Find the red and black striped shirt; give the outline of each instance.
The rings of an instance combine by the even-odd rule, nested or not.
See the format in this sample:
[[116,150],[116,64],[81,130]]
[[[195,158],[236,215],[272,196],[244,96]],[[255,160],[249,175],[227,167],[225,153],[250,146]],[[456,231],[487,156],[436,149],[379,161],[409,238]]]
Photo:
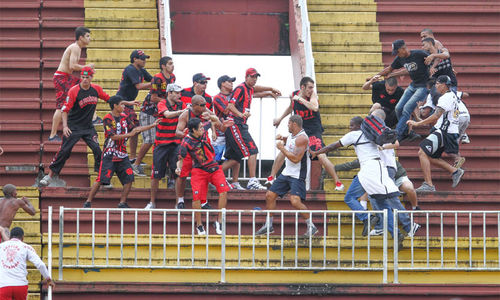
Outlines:
[[181,157],[185,158],[189,154],[192,159],[193,168],[198,168],[208,172],[213,173],[219,169],[219,164],[214,160],[215,153],[213,148],[205,133],[201,138],[196,138],[188,134],[183,140],[181,144],[179,153]]
[[[191,104],[192,98],[193,97],[197,94],[194,93],[194,87],[189,87],[191,88],[187,88],[181,91],[181,101],[187,105],[187,104]],[[204,93],[201,96],[205,98],[207,105],[206,103],[206,107],[210,110],[212,110],[212,97],[206,93]]]
[[[252,87],[248,87],[244,81],[234,89],[232,97],[229,102],[234,104],[237,110],[243,113],[250,110],[251,103],[253,98],[254,90]],[[233,118],[235,123],[243,124],[247,123],[245,118],[240,118],[231,113],[230,114]]]
[[167,100],[163,100],[158,103],[158,112],[161,118],[161,120],[156,129],[155,145],[164,144],[168,144],[173,143],[180,144],[182,140],[175,135],[179,116],[171,118],[165,118],[163,114],[166,111],[178,111],[186,108],[185,104],[181,102],[177,102],[172,106]]
[[[232,95],[230,94],[227,95],[222,93],[220,93],[215,96],[214,95],[213,102],[214,112],[221,122],[225,120],[228,115],[229,111],[228,111],[227,107]],[[224,132],[217,130],[217,135],[220,136],[224,136]]]

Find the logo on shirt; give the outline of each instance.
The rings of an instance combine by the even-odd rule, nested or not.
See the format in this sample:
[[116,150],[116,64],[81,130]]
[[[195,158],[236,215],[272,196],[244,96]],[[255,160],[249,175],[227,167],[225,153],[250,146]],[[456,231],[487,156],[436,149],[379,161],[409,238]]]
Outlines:
[[8,269],[12,269],[16,268],[19,264],[19,260],[16,260],[16,255],[20,250],[18,246],[16,245],[9,245],[4,248],[5,254],[5,258],[1,261],[3,268]]
[[405,69],[406,68],[408,72],[413,72],[418,70],[418,66],[417,63],[413,62],[408,63],[404,64]]
[[82,108],[88,105],[93,105],[97,104],[98,100],[98,98],[94,96],[89,96],[79,101],[79,106]]

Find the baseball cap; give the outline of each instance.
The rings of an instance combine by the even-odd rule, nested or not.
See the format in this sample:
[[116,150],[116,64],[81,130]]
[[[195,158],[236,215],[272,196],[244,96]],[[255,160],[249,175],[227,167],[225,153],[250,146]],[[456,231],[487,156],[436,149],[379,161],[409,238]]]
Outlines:
[[203,81],[210,80],[210,77],[206,77],[203,73],[197,73],[193,75],[192,81],[194,82],[198,82]]
[[178,92],[182,91],[182,90],[181,86],[178,85],[174,83],[172,83],[167,85],[166,92],[171,92],[173,91]]
[[449,76],[445,75],[440,75],[437,79],[436,83],[437,82],[443,84],[449,85],[448,86],[452,84],[451,79]]
[[399,49],[405,45],[405,41],[400,39],[399,40],[395,40],[392,44],[392,54],[393,56],[397,55]]
[[87,66],[83,67],[81,71],[81,75],[91,76],[95,73],[94,72],[93,68],[89,67],[90,66]]
[[253,76],[255,75],[260,76],[260,75],[255,68],[250,68],[246,70],[246,74],[245,77],[249,76]]
[[222,75],[224,76],[219,77],[217,83],[218,87],[220,88],[222,83],[228,81],[234,82],[236,79],[236,77],[230,77],[227,75]]
[[144,60],[149,58],[151,57],[147,55],[141,50],[135,50],[131,53],[130,58],[132,62],[134,57],[135,58],[136,58]]

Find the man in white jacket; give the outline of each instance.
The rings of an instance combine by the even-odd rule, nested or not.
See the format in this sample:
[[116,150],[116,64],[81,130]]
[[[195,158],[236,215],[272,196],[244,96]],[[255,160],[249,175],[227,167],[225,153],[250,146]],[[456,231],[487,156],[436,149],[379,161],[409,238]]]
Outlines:
[[24,234],[23,228],[16,227],[11,230],[10,236],[10,240],[4,242],[0,244],[0,299],[27,299],[28,288],[27,271],[26,261],[28,260],[32,262],[46,280],[48,285],[54,287],[55,285],[51,279],[46,266],[31,246],[23,242]]

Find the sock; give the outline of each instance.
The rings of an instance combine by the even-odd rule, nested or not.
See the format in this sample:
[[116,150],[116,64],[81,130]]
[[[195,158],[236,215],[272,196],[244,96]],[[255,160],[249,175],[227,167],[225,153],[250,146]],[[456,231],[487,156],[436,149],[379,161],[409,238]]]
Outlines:
[[207,202],[203,203],[200,205],[203,207],[207,205],[209,203]]
[[184,203],[184,197],[179,197],[178,199],[178,203]]
[[412,210],[415,210],[416,208],[416,206],[412,206]]
[[367,210],[367,201],[362,200],[361,202],[360,200],[360,205],[365,209],[363,210]]
[[315,227],[311,219],[312,218],[310,218],[306,220],[306,223],[308,227]]

